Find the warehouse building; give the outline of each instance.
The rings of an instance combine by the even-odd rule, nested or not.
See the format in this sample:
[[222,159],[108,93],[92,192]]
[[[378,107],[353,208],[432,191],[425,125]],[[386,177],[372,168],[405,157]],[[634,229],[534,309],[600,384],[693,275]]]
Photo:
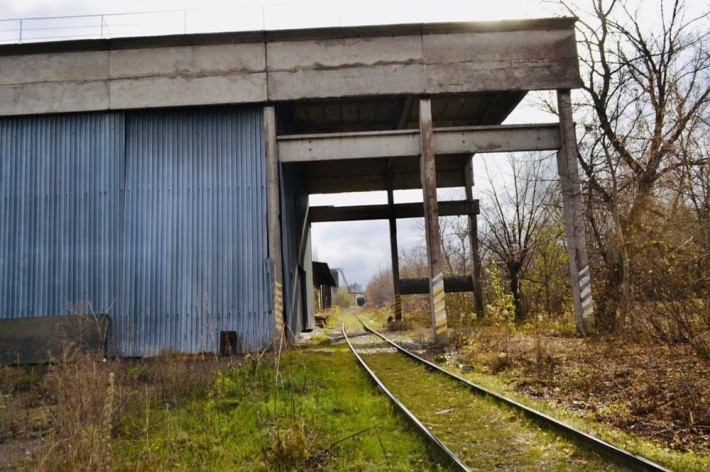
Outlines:
[[[578,327],[592,315],[584,231],[581,218],[569,89],[580,86],[573,18],[486,23],[405,25],[75,41],[0,46],[0,319],[14,320],[82,313],[105,313],[108,320],[107,349],[121,356],[149,356],[164,350],[216,353],[226,341],[237,351],[262,350],[282,333],[292,337],[313,326],[313,277],[311,273],[310,228],[311,222],[425,216],[430,275],[425,288],[431,299],[433,337],[443,341],[447,335],[438,225],[439,215],[468,215],[474,229],[477,204],[471,197],[471,156],[478,152],[557,150],[564,197]],[[423,189],[423,204],[348,208],[309,208],[308,194],[409,189]],[[501,126],[502,122],[530,90],[557,90],[560,107],[559,124]],[[438,205],[436,187],[467,187],[467,200]],[[480,277],[466,274],[481,309]],[[395,237],[392,264],[398,265]]]

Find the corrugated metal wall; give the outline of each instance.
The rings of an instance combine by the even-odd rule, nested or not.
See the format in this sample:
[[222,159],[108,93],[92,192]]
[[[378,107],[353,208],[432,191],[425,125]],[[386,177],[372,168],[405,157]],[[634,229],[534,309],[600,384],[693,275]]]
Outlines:
[[[313,292],[308,290],[308,281],[312,276],[312,272],[309,241],[302,266],[298,265],[299,247],[302,234],[303,223],[308,207],[308,194],[305,187],[305,181],[302,177],[300,166],[293,164],[281,164],[281,196],[282,214],[281,221],[282,227],[284,282],[286,321],[291,338],[305,329],[311,328],[315,325],[314,312],[309,309],[308,299],[313,297]],[[294,293],[296,294],[296,299],[294,304]],[[294,292],[294,283],[296,287]]]
[[265,177],[261,109],[166,110],[147,113],[108,113],[0,119],[0,296],[0,317],[57,315],[86,310],[89,301],[96,312],[108,312],[111,320],[109,345],[124,356],[152,355],[165,348],[186,352],[217,351],[220,330],[236,330],[242,350],[256,350],[269,342],[274,328],[268,280]]
[[77,115],[0,119],[0,318],[12,318],[85,312],[90,300],[95,310],[106,310],[117,295],[116,288],[120,272],[118,263],[120,238],[117,228],[120,212],[120,176],[123,169],[124,116],[117,114],[83,114]]

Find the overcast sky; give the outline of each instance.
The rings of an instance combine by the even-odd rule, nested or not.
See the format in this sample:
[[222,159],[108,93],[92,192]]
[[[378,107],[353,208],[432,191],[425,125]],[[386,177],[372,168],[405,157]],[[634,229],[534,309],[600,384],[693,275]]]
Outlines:
[[[241,0],[72,0],[1,0],[0,5],[0,41],[14,41],[19,22],[2,20],[23,18],[23,38],[40,37],[56,38],[80,34],[109,36],[182,33],[187,32],[272,29],[443,21],[478,21],[558,16],[564,12],[549,2],[530,0],[500,0],[492,1],[470,0],[412,0],[402,1],[368,0],[247,1]],[[350,283],[367,284],[371,274],[390,265],[388,226],[386,221],[313,225],[313,254],[331,266],[343,268]],[[376,203],[386,203],[386,195],[383,191],[365,195],[312,196],[311,203],[315,205],[346,205]],[[400,220],[398,224],[400,254],[423,244],[416,220]],[[528,106],[524,106],[511,117],[511,122],[549,121],[555,118],[535,112]],[[104,28],[96,17],[55,20],[27,20],[27,18],[85,15],[108,14],[103,20]],[[421,201],[421,191],[396,192],[396,202]],[[478,185],[482,186],[481,158],[477,157],[474,162]],[[117,15],[127,13],[160,11],[164,13]]]

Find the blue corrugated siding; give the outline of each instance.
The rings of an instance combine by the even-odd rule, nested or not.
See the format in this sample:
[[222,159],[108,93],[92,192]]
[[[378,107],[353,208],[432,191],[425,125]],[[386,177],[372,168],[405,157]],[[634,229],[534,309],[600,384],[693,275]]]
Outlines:
[[2,201],[0,236],[0,317],[56,315],[85,310],[88,301],[96,312],[108,311],[111,321],[109,347],[126,356],[152,355],[166,348],[185,352],[216,351],[221,330],[236,330],[243,350],[257,350],[270,341],[274,326],[267,276],[266,201],[261,109],[213,109],[142,113],[105,113],[0,120],[0,194]]
[[[302,286],[297,287],[296,294],[297,299],[294,306],[293,299],[294,273],[299,270],[298,262],[299,250],[303,221],[308,207],[308,196],[300,168],[293,164],[281,164],[281,172],[282,238],[284,269],[284,283],[286,320],[291,336],[298,335],[308,324],[305,319],[308,315],[303,298],[306,289]],[[291,308],[295,306],[295,310]]]
[[7,318],[61,314],[86,311],[89,300],[97,312],[108,308],[116,294],[115,288],[118,275],[115,249],[120,245],[116,225],[120,211],[120,176],[123,151],[124,120],[120,114],[92,114],[88,115],[54,116],[0,120],[0,317]]
[[269,342],[273,329],[265,262],[267,258],[266,200],[262,121],[260,110],[238,112],[193,111],[129,114],[126,121],[125,216],[121,235],[124,248],[131,248],[122,273],[121,310],[115,319],[118,344],[128,353],[154,353],[161,348],[168,347],[187,352],[216,351],[221,330],[236,330],[244,350],[254,350]]

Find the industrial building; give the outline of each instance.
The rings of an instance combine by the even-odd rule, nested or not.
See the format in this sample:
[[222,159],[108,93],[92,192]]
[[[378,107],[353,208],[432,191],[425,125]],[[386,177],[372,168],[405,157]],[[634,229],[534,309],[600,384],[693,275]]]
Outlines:
[[[475,241],[477,204],[471,197],[471,156],[478,152],[557,150],[565,210],[578,328],[592,315],[585,237],[581,217],[570,90],[580,85],[573,18],[480,23],[425,24],[71,41],[0,46],[0,320],[105,312],[108,318],[107,349],[121,356],[148,356],[166,350],[195,353],[220,351],[220,340],[233,339],[236,351],[262,350],[282,334],[292,337],[313,326],[313,282],[310,249],[311,222],[425,217],[430,276],[423,289],[431,295],[432,335],[441,342],[446,339],[446,315],[438,222],[439,215],[468,215]],[[560,123],[502,126],[502,122],[531,90],[557,90]],[[389,205],[345,208],[309,208],[308,194],[388,190]],[[423,204],[394,205],[391,192],[401,189],[423,189]],[[436,187],[467,187],[467,200],[438,204]],[[477,291],[477,307],[483,309],[477,263],[466,290]],[[396,235],[393,239],[393,267],[397,266]],[[395,292],[399,296],[399,275],[395,269]]]

